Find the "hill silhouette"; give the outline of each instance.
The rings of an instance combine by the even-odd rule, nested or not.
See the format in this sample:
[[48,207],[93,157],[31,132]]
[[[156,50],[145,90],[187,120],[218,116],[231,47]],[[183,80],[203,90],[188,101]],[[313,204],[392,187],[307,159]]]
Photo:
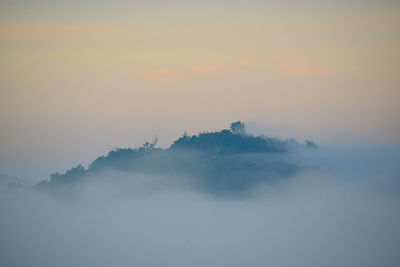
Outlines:
[[87,169],[80,165],[67,171],[63,174],[57,173],[52,174],[50,180],[41,182],[37,187],[43,189],[56,189],[62,187],[69,187],[89,179],[95,179],[96,175],[108,171],[115,171],[127,173],[137,173],[151,175],[185,176],[194,187],[211,192],[237,192],[242,191],[260,182],[265,182],[280,178],[288,178],[299,170],[299,166],[286,160],[284,156],[289,150],[317,148],[312,141],[306,141],[304,145],[298,144],[294,139],[282,140],[260,136],[253,136],[246,133],[244,124],[239,121],[231,124],[230,130],[226,129],[216,132],[207,132],[191,136],[185,134],[174,142],[168,149],[156,148],[157,138],[152,142],[147,142],[140,147],[134,149],[130,148],[115,149],[104,156],[99,157],[91,163]]

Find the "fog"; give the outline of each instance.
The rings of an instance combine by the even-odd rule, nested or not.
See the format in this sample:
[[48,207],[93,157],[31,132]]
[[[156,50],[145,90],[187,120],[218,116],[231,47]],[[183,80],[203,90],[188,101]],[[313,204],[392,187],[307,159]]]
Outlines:
[[184,175],[160,174],[147,174],[110,171],[102,171],[78,187],[73,193],[66,196],[28,188],[0,193],[0,266],[400,266],[400,189],[398,160],[400,155],[399,147],[354,148],[322,148],[312,151],[290,153],[287,157],[303,166],[309,166],[288,179],[258,184],[238,194],[222,195],[205,192],[194,187]]

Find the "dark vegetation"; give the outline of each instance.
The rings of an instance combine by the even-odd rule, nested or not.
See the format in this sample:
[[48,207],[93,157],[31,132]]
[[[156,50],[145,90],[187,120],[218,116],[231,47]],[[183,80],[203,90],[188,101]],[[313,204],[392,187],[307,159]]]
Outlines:
[[[239,121],[231,124],[230,130],[225,129],[219,132],[208,132],[197,135],[189,136],[185,133],[182,137],[178,139],[167,149],[156,148],[157,138],[152,142],[147,142],[142,146],[134,149],[130,148],[117,149],[109,152],[106,156],[102,156],[93,161],[86,170],[81,164],[69,170],[64,174],[56,173],[52,174],[50,181],[43,181],[36,186],[41,189],[56,189],[70,187],[89,178],[94,177],[104,171],[117,171],[129,173],[156,174],[181,175],[189,178],[193,186],[209,192],[236,192],[244,190],[260,182],[272,181],[278,178],[287,178],[294,174],[299,168],[296,164],[286,161],[285,156],[289,150],[307,149],[316,148],[316,144],[307,140],[303,146],[292,139],[282,141],[278,139],[261,136],[254,136],[246,134],[244,124]],[[134,174],[131,179],[135,179]]]

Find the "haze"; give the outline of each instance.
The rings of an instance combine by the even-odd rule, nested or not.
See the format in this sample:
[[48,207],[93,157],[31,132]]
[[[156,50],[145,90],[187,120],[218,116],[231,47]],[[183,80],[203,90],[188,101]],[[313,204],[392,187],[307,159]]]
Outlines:
[[400,0],[294,1],[224,0],[205,1],[47,0],[1,0],[0,5],[0,266],[333,266],[400,266],[400,65]]
[[292,154],[292,160],[320,168],[302,172],[288,180],[258,185],[244,195],[227,197],[216,194],[210,194],[189,186],[179,177],[132,174],[121,172],[102,172],[84,185],[80,185],[73,195],[49,194],[37,191],[17,191],[0,194],[0,209],[2,216],[0,223],[0,264],[7,266],[189,266],[398,266],[400,259],[398,252],[400,241],[400,191],[398,158],[400,153],[399,148],[374,150],[320,150],[305,154]]
[[[0,8],[0,159],[2,173],[36,181],[52,172],[66,169],[79,163],[86,163],[116,147],[137,147],[157,134],[162,146],[167,146],[185,131],[192,134],[205,130],[220,130],[228,123],[239,119],[264,125],[263,134],[281,137],[309,138],[321,144],[359,143],[398,144],[400,140],[399,115],[400,10],[398,1],[278,1],[203,1],[199,2],[169,1],[31,1],[1,1]],[[21,170],[20,165],[29,166],[29,171]]]

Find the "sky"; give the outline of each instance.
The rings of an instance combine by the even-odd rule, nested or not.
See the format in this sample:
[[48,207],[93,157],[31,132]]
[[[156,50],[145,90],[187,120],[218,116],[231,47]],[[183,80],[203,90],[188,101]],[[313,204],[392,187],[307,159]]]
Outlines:
[[0,6],[0,173],[38,181],[52,172],[65,170],[79,163],[88,164],[97,157],[116,147],[137,147],[157,134],[161,146],[165,147],[186,131],[190,134],[227,128],[232,121],[241,120],[246,122],[253,131],[283,138],[311,139],[323,145],[376,144],[400,144],[400,106],[398,102],[400,90],[400,5],[398,1],[241,1],[54,1],[3,1]]
[[[399,266],[400,258],[400,164],[400,0],[277,1],[262,0],[167,1],[107,0],[0,0],[0,265],[10,266],[337,266]],[[196,150],[186,157],[178,153],[155,150],[144,153],[148,165],[127,165],[133,154],[143,152],[123,150],[108,159],[115,167],[93,169],[82,174],[82,170],[49,181],[50,173],[63,172],[80,164],[85,167],[98,157],[115,148],[137,147],[158,137],[158,147],[166,148],[186,132],[190,135],[229,128],[229,124],[239,120],[246,124],[246,133],[284,139],[293,137],[302,144],[306,139],[313,140],[319,149],[295,149],[276,155],[270,153],[219,155],[197,161]],[[200,178],[213,178],[207,168],[215,171],[215,185],[230,187],[238,177],[260,182],[239,192],[204,190]],[[36,187],[12,186],[5,190],[9,181]],[[272,172],[275,168],[288,175],[280,177]],[[178,171],[180,164],[189,169],[188,173]],[[285,172],[284,166],[293,166],[293,172]],[[237,172],[237,176],[226,176],[231,172]]]

